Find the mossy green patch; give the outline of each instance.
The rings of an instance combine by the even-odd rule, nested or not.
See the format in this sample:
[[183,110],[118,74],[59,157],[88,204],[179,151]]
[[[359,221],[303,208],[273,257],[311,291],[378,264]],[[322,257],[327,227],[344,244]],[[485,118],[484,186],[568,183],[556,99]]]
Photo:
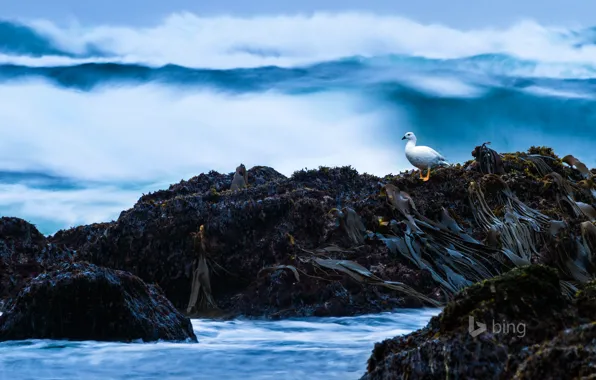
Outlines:
[[553,310],[563,308],[568,302],[562,294],[557,273],[555,269],[542,265],[530,265],[513,269],[500,276],[477,283],[466,288],[456,295],[452,301],[446,306],[440,318],[440,330],[444,333],[467,325],[469,315],[482,320],[495,319],[499,320],[504,317],[512,321],[530,320],[551,314]]

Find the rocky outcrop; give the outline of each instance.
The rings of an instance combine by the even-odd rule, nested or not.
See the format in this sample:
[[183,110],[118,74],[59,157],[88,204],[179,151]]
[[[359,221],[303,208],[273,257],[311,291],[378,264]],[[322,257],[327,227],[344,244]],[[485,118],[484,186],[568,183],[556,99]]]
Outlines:
[[[337,206],[359,203],[362,209],[370,207],[384,208],[385,200],[379,197],[379,178],[360,174],[350,168],[323,169],[298,173],[290,179],[254,174],[254,170],[266,173],[275,173],[272,169],[254,168],[247,173],[251,187],[238,191],[228,191],[231,179],[212,173],[200,176],[183,186],[168,191],[170,198],[164,199],[164,192],[146,195],[130,210],[126,211],[96,239],[80,239],[85,244],[72,246],[86,259],[99,265],[130,271],[147,281],[158,283],[178,308],[186,309],[191,295],[193,274],[197,268],[200,257],[204,257],[209,273],[211,295],[216,304],[206,304],[237,314],[279,317],[294,315],[345,315],[386,310],[398,307],[424,305],[419,300],[383,286],[375,286],[356,281],[350,275],[320,266],[313,258],[319,252],[320,258],[341,259],[357,262],[386,280],[395,279],[429,294],[437,291],[429,274],[408,268],[407,264],[398,262],[387,267],[386,263],[393,261],[387,247],[381,243],[355,245],[338,225],[338,216],[328,212]],[[204,240],[198,238],[200,226],[204,226]],[[262,185],[255,184],[251,179],[264,177]],[[212,176],[211,187],[206,186],[206,176]],[[185,195],[190,189],[202,191]]]
[[159,287],[146,284],[139,278],[126,272],[99,267],[92,264],[82,262],[63,264],[32,279],[6,306],[5,313],[0,316],[0,341],[31,339],[52,339],[118,341],[130,342],[141,340],[146,342],[159,340],[174,341],[197,341],[190,320],[179,313],[167,299]]
[[404,336],[391,339],[376,344],[368,363],[368,370],[361,380],[426,379],[456,378],[469,379],[511,379],[518,380],[541,379],[590,379],[596,377],[596,313],[595,282],[589,283],[573,298],[562,297],[561,282],[554,269],[539,265],[517,268],[503,275],[466,288],[450,302],[439,316],[434,317],[425,328]]
[[37,230],[35,226],[19,218],[3,217],[0,220],[0,312],[3,301],[16,294],[29,279],[38,275],[56,263],[69,262],[75,258],[74,252],[67,249],[62,244],[51,243]]
[[441,304],[465,287],[504,272],[516,266],[539,262],[558,268],[560,276],[573,285],[565,289],[569,292],[593,273],[594,265],[587,259],[596,247],[590,239],[590,211],[594,203],[594,182],[583,173],[564,164],[550,149],[533,147],[526,153],[498,154],[485,145],[473,151],[474,161],[434,171],[427,183],[408,173],[381,178],[359,173],[349,167],[298,171],[288,179],[270,168],[258,167],[247,170],[248,187],[231,190],[232,174],[207,173],[142,197],[132,209],[124,211],[116,222],[59,232],[50,241],[66,245],[84,259],[102,266],[129,271],[149,282],[159,284],[175,306],[192,314],[219,312],[236,315],[279,317],[317,315],[349,315],[387,310],[399,307]]
[[547,267],[534,265],[515,269],[503,275],[466,288],[450,302],[439,316],[433,317],[426,328],[404,336],[398,337],[376,344],[368,363],[368,370],[363,380],[383,379],[388,380],[397,379],[450,378],[473,379],[511,379],[518,367],[532,352],[531,347],[556,336],[559,331],[577,325],[580,321],[572,302],[563,296],[556,271]]
[[592,379],[596,377],[596,324],[594,322],[563,331],[554,339],[531,348],[532,353],[519,367],[514,378],[518,380],[549,379],[565,380],[578,379]]
[[99,238],[105,234],[107,229],[113,224],[111,223],[94,223],[94,224],[79,226],[66,230],[61,230],[51,237],[51,242],[56,245],[61,246],[74,247],[79,248],[96,242]]

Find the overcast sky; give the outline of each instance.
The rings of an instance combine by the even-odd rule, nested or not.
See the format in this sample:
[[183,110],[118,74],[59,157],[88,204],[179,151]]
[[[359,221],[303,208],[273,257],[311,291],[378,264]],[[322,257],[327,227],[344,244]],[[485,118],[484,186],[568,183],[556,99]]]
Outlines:
[[337,11],[360,10],[385,14],[389,13],[403,15],[425,23],[440,23],[459,28],[472,28],[486,26],[503,26],[524,18],[531,18],[543,23],[570,26],[589,26],[596,25],[596,0],[543,0],[539,1],[521,0],[251,0],[214,0],[210,1],[184,0],[25,0],[0,0],[0,18],[45,18],[60,23],[77,20],[84,24],[114,24],[145,25],[154,24],[170,13],[184,11],[207,15],[220,14],[243,15],[287,13],[307,13],[317,11]]

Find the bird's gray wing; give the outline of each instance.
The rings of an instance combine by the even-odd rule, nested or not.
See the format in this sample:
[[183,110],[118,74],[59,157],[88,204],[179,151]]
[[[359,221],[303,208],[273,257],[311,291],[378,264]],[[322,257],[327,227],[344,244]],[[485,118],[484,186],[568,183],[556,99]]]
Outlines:
[[437,155],[439,160],[446,161],[445,157],[441,154],[435,150],[431,148],[429,148],[432,152],[433,154]]

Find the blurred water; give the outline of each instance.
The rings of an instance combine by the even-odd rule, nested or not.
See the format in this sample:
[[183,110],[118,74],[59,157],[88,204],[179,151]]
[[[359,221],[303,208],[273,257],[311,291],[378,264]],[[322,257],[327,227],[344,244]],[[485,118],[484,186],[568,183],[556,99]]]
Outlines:
[[198,344],[155,343],[143,344],[108,343],[91,341],[79,342],[36,340],[0,343],[0,379],[38,380],[49,379],[227,379],[257,380],[274,379],[360,379],[366,367],[366,362],[375,343],[387,338],[413,331],[424,326],[432,316],[440,313],[439,309],[418,309],[372,315],[340,318],[313,318],[272,321],[241,320],[227,321],[193,320],[193,325],[199,340]]

